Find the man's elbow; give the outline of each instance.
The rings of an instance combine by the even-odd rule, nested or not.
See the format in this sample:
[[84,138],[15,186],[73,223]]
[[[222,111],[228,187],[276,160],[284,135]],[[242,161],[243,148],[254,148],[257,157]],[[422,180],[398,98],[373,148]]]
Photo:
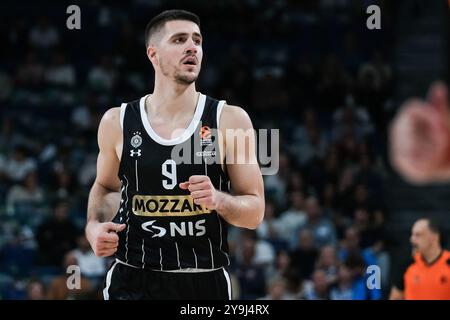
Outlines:
[[256,210],[254,212],[253,216],[251,220],[246,227],[249,229],[254,230],[258,228],[258,227],[262,222],[264,217],[264,213],[265,209],[264,204],[261,206]]

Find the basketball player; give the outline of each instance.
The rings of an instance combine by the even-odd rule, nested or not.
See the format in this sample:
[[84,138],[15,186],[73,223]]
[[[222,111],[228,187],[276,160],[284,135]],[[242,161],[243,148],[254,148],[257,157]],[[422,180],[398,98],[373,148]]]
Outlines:
[[[239,227],[254,229],[262,222],[264,207],[263,180],[256,160],[254,135],[250,135],[247,144],[232,143],[224,131],[237,129],[252,130],[252,124],[245,110],[196,92],[195,82],[200,72],[203,53],[199,18],[195,14],[180,10],[170,10],[162,13],[152,19],[146,29],[146,41],[147,55],[155,70],[155,81],[153,93],[107,111],[100,122],[98,134],[99,150],[96,179],[89,196],[86,234],[95,253],[99,256],[115,255],[116,259],[106,276],[106,285],[103,291],[104,299],[231,299],[230,279],[225,269],[229,264],[227,237],[227,223]],[[245,164],[225,161],[247,153]],[[174,159],[174,148],[179,153],[190,158],[187,162]],[[211,134],[217,129],[224,135]],[[221,161],[212,161],[215,154]]]
[[437,222],[429,219],[419,219],[414,224],[410,240],[414,250],[414,255],[413,260],[408,263],[406,268],[394,279],[394,285],[391,290],[390,299],[397,300],[401,299],[412,300],[450,300],[450,252],[442,248],[441,239],[442,235]]
[[414,99],[407,101],[393,122],[390,133],[390,155],[393,166],[410,182],[420,184],[433,182],[450,181],[450,110],[447,87],[442,83],[434,83],[430,89],[427,102],[418,99]]

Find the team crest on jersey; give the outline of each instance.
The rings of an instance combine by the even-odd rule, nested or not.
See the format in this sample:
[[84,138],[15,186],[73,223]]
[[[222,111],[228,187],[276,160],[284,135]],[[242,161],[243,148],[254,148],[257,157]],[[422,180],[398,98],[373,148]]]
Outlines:
[[133,148],[138,148],[142,143],[142,137],[140,136],[140,132],[135,132],[133,137],[131,139],[131,144]]

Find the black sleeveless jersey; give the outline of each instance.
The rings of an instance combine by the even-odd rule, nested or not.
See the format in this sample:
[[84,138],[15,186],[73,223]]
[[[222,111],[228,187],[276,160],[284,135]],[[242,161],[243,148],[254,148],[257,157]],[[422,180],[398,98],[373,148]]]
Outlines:
[[188,191],[180,188],[178,183],[187,181],[191,175],[207,175],[217,190],[229,191],[229,179],[221,167],[218,140],[212,133],[218,128],[219,117],[225,101],[219,101],[199,93],[198,101],[192,121],[181,136],[170,140],[158,136],[149,123],[145,107],[146,97],[121,105],[120,117],[123,133],[123,148],[118,175],[122,183],[120,207],[113,221],[117,223],[125,223],[126,227],[119,235],[119,245],[115,258],[134,267],[157,270],[176,270],[189,268],[204,269],[214,269],[229,265],[227,237],[227,224],[217,212],[195,204]]

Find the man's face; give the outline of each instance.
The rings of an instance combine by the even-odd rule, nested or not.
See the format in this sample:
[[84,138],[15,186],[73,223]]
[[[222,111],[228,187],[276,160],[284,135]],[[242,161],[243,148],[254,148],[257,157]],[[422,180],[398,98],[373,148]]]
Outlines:
[[178,83],[188,85],[196,81],[200,71],[203,54],[202,47],[202,37],[198,25],[191,21],[179,20],[166,22],[159,35],[154,35],[155,41],[150,43],[155,49],[155,57],[156,61],[155,70],[159,69],[164,76],[174,80]]
[[418,220],[414,225],[412,229],[412,233],[410,239],[412,246],[414,251],[422,254],[430,249],[436,240],[437,235],[433,233],[430,229],[428,225],[428,220]]

